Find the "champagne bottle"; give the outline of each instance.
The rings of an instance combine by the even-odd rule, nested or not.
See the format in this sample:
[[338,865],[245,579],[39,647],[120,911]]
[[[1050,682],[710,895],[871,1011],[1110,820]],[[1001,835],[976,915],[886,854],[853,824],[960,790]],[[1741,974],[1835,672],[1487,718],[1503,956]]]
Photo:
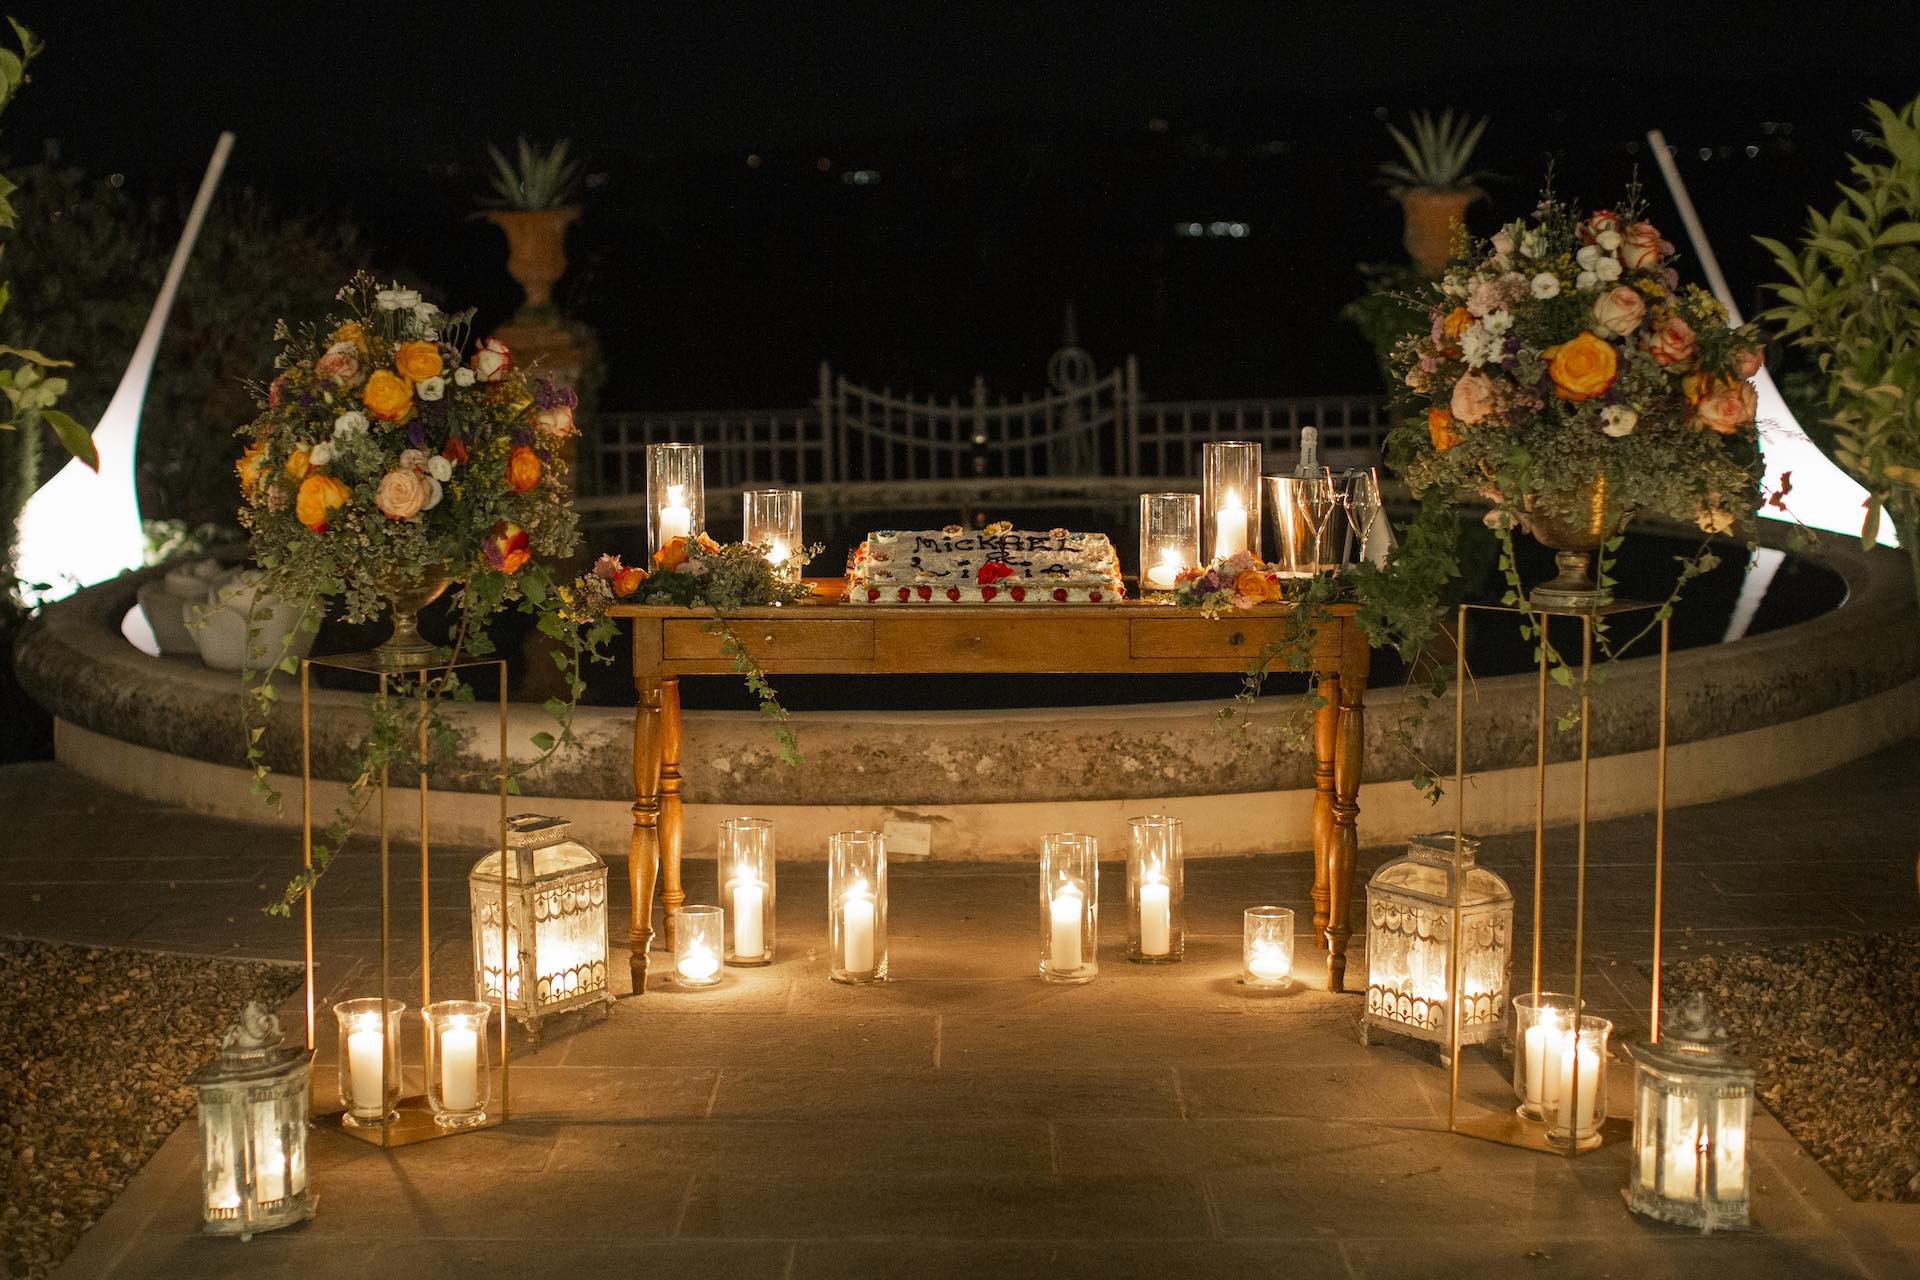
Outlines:
[[1300,438],[1300,458],[1295,470],[1295,476],[1304,479],[1317,477],[1320,470],[1317,457],[1318,445],[1318,430],[1310,426],[1301,429]]

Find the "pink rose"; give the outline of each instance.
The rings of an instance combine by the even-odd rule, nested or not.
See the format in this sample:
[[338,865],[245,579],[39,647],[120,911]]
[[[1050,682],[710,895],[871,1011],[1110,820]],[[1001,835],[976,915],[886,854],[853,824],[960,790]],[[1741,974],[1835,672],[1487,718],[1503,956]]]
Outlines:
[[557,440],[563,439],[573,434],[575,427],[573,409],[565,404],[538,413],[535,420],[537,428],[545,434]]
[[624,567],[619,556],[611,554],[603,554],[597,559],[592,571],[592,575],[610,581],[616,578],[624,571]]
[[1658,266],[1662,253],[1662,243],[1660,233],[1651,223],[1637,222],[1627,226],[1618,254],[1623,267],[1630,270],[1649,270]]
[[1456,422],[1471,425],[1484,421],[1494,410],[1496,398],[1494,384],[1485,374],[1475,371],[1466,374],[1456,383],[1451,396],[1450,409]]
[[511,354],[507,346],[496,338],[488,337],[478,344],[469,362],[478,380],[491,382],[503,378],[511,366]]
[[1648,335],[1646,345],[1647,352],[1661,365],[1670,367],[1688,365],[1693,361],[1697,350],[1696,334],[1684,319],[1676,314],[1669,314]]
[[1496,253],[1502,257],[1511,257],[1516,247],[1516,241],[1510,229],[1503,227],[1492,236],[1491,243]]
[[416,515],[427,502],[428,489],[425,479],[415,471],[408,469],[390,471],[382,479],[375,494],[375,503],[384,515],[395,520],[406,519]]
[[398,459],[398,467],[402,470],[412,472],[424,472],[427,468],[429,455],[423,450],[415,448],[409,448],[401,453]]
[[1597,299],[1593,308],[1593,316],[1600,325],[1617,335],[1625,336],[1635,331],[1641,324],[1645,311],[1645,301],[1637,290],[1626,286],[1617,286]]
[[1719,434],[1730,435],[1754,420],[1757,409],[1757,392],[1752,384],[1744,381],[1718,382],[1697,404],[1695,414],[1701,424]]
[[360,382],[363,369],[358,351],[351,342],[340,342],[334,344],[316,360],[314,367],[316,375],[342,385],[351,386]]

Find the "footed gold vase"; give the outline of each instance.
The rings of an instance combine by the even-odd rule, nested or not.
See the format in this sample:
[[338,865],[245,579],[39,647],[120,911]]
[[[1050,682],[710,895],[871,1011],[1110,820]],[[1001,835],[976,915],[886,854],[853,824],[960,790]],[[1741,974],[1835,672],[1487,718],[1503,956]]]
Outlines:
[[1609,508],[1607,479],[1602,474],[1568,492],[1545,497],[1530,495],[1523,501],[1528,524],[1536,540],[1556,552],[1557,577],[1530,590],[1528,599],[1533,608],[1586,612],[1596,609],[1604,597],[1592,569],[1593,555],[1631,519],[1631,512]]
[[392,629],[391,635],[374,649],[385,668],[408,668],[422,666],[431,661],[438,647],[423,637],[418,628],[417,614],[444,594],[451,581],[443,565],[423,569],[415,580],[390,583],[381,592],[388,598],[388,611]]

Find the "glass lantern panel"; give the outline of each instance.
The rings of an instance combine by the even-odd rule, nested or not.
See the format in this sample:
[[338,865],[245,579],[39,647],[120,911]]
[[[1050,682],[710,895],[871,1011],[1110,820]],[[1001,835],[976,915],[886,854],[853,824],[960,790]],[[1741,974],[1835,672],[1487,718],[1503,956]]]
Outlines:
[[1700,1112],[1696,1095],[1690,1090],[1668,1094],[1662,1100],[1658,1194],[1665,1199],[1688,1201],[1697,1199],[1701,1174],[1700,1149]]
[[203,1088],[199,1096],[200,1124],[203,1149],[203,1210],[207,1222],[237,1221],[242,1209],[242,1169],[237,1135],[244,1132],[241,1118],[244,1113],[244,1105],[236,1094],[225,1089]]
[[1713,1152],[1715,1200],[1723,1201],[1745,1200],[1747,1194],[1748,1133],[1751,1111],[1751,1093],[1742,1090],[1725,1092],[1718,1100]]

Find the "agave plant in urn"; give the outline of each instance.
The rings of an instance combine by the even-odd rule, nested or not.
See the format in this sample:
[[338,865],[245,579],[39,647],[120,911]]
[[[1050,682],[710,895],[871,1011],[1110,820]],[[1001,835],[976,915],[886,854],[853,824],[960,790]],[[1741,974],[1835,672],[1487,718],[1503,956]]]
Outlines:
[[334,600],[348,622],[388,616],[393,634],[375,650],[383,669],[426,666],[440,650],[420,634],[416,614],[458,583],[458,635],[472,640],[492,613],[515,598],[544,596],[545,573],[532,558],[565,556],[578,540],[560,453],[572,425],[570,392],[528,377],[498,340],[469,341],[470,313],[450,316],[412,290],[380,286],[363,273],[338,293],[344,313],[294,328],[282,324],[275,376],[259,392],[259,414],[239,432],[247,440],[237,464],[242,494],[240,516],[270,591],[286,599]]
[[1593,562],[1636,515],[1659,515],[1720,535],[1750,520],[1759,502],[1761,474],[1753,377],[1763,362],[1763,337],[1751,326],[1731,327],[1725,309],[1705,289],[1681,283],[1673,249],[1630,191],[1619,207],[1585,213],[1548,193],[1529,217],[1508,223],[1487,240],[1467,239],[1429,295],[1428,329],[1402,340],[1393,355],[1402,419],[1389,440],[1389,455],[1416,496],[1436,491],[1452,499],[1487,501],[1487,520],[1505,541],[1519,527],[1556,552],[1558,576],[1526,594],[1531,607],[1586,612],[1608,599]]

